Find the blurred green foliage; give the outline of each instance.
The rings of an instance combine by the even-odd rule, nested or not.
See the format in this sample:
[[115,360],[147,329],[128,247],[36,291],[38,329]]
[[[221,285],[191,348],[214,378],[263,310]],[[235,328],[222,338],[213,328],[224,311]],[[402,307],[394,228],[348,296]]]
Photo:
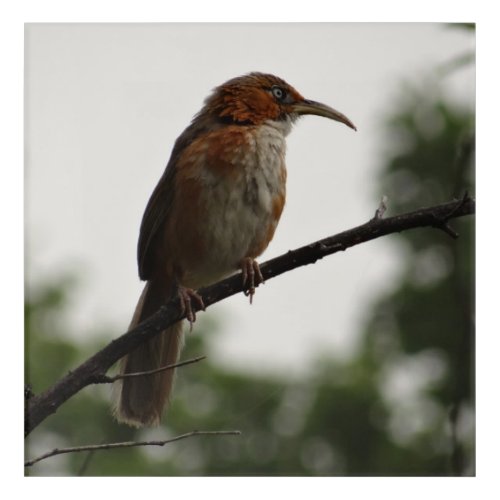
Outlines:
[[[429,379],[426,387],[420,390],[421,418],[430,422],[415,434],[414,441],[433,449],[436,456],[444,459],[432,466],[437,474],[472,474],[474,470],[474,375],[475,346],[474,247],[475,222],[473,217],[455,220],[452,225],[460,236],[457,240],[431,229],[407,232],[394,236],[404,253],[404,267],[399,281],[392,291],[375,304],[366,329],[364,349],[369,357],[378,353],[383,366],[404,358],[407,365],[420,362],[423,376]],[[404,112],[395,114],[388,122],[389,141],[397,145],[389,155],[380,178],[379,193],[388,195],[389,205],[394,213],[412,210],[420,206],[436,204],[453,197],[460,198],[467,192],[473,197],[475,188],[474,133],[474,118],[471,111],[453,106],[440,96],[439,88],[427,90],[419,92],[407,92],[400,105]],[[444,458],[447,453],[450,460],[446,469]],[[393,420],[397,420],[397,410],[393,410]],[[429,406],[427,413],[422,409]]]
[[[299,381],[286,377],[264,378],[242,372],[228,372],[206,360],[180,369],[172,405],[162,428],[137,431],[117,424],[109,414],[110,386],[86,387],[38,427],[27,440],[27,457],[33,457],[55,447],[133,440],[163,439],[194,430],[242,430],[242,436],[198,436],[162,447],[147,447],[65,455],[46,460],[27,470],[30,475],[154,476],[159,475],[275,476],[318,475],[474,475],[474,218],[470,217],[452,221],[460,236],[458,241],[431,227],[389,236],[405,256],[401,275],[390,292],[374,301],[357,353],[347,363],[320,358],[312,375]],[[466,191],[474,195],[474,125],[472,111],[456,108],[436,92],[407,89],[387,123],[387,149],[379,183],[378,196],[387,195],[391,214],[445,201]],[[76,345],[69,326],[60,318],[75,283],[69,278],[28,290],[26,301],[26,381],[38,393],[101,346],[94,342]],[[207,353],[214,325],[204,322],[189,337],[183,359]]]

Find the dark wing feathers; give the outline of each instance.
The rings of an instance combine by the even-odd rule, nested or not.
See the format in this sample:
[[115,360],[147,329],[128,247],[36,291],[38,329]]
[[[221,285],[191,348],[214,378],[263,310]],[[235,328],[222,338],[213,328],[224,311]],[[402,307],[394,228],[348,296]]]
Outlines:
[[178,160],[182,153],[193,140],[208,128],[202,125],[204,120],[196,119],[179,137],[176,141],[166,168],[148,202],[142,219],[137,251],[139,275],[141,280],[149,280],[154,272],[156,249],[170,212],[174,197],[174,186]]
[[196,139],[209,131],[214,131],[224,126],[224,121],[211,115],[209,111],[204,108],[201,112],[196,115],[192,122],[176,140],[170,159],[164,172],[150,198],[143,216],[138,244],[138,259],[139,275],[141,280],[150,280],[154,271],[155,263],[156,247],[160,242],[160,236],[163,231],[170,212],[174,197],[174,187],[176,174],[180,157],[186,148]]
[[155,249],[169,213],[173,201],[175,169],[173,165],[169,165],[160,179],[149,200],[142,219],[137,251],[139,275],[141,280],[147,280],[151,279],[155,264]]

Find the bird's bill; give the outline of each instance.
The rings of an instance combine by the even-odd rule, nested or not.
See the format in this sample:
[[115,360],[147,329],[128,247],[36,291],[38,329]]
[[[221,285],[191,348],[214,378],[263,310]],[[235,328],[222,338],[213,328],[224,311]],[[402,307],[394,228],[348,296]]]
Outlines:
[[343,123],[352,129],[357,130],[354,124],[344,115],[338,111],[324,104],[314,101],[308,100],[304,100],[293,104],[293,111],[299,115],[315,115],[324,117]]

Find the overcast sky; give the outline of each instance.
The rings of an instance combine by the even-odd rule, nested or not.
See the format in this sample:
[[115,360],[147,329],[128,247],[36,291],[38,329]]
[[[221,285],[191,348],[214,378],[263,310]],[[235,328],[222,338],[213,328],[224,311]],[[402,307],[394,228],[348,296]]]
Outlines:
[[[107,324],[117,336],[126,329],[142,287],[137,277],[136,246],[141,217],[150,195],[167,162],[173,144],[213,87],[232,77],[251,71],[271,72],[287,80],[306,97],[326,103],[347,115],[358,126],[358,132],[320,117],[306,117],[298,122],[288,139],[288,192],[286,208],[274,239],[260,261],[367,221],[377,206],[375,179],[381,165],[381,154],[389,148],[380,125],[385,114],[393,110],[403,81],[422,85],[438,65],[475,48],[472,34],[437,24],[136,24],[26,25],[26,249],[28,282],[33,284],[76,270],[81,282],[71,302],[69,318],[82,338]],[[400,253],[389,238],[383,238],[278,277],[258,288],[253,305],[241,294],[209,309],[203,316],[212,316],[218,323],[215,352],[210,354],[220,362],[266,371],[275,369],[295,373],[307,367],[319,352],[341,357],[351,354],[370,302],[390,287],[400,268]],[[474,70],[469,68],[445,79],[445,95],[472,106],[474,91]]]

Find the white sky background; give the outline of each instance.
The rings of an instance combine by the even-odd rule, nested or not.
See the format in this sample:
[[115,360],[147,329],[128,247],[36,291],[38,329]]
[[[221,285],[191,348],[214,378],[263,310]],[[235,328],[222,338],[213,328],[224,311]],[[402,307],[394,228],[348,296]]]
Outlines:
[[[346,114],[359,128],[356,133],[342,125],[317,117],[306,117],[298,122],[288,139],[288,195],[284,214],[274,239],[260,261],[367,221],[377,208],[376,179],[383,151],[388,150],[380,119],[392,109],[403,80],[419,85],[440,64],[474,48],[472,34],[436,24],[171,24],[87,25],[28,25],[26,29],[26,164],[25,193],[27,278],[33,284],[75,269],[82,281],[71,303],[69,318],[82,338],[107,324],[117,336],[126,329],[142,287],[137,277],[136,246],[140,221],[148,199],[166,165],[173,143],[195,114],[212,88],[230,78],[253,70],[275,73],[297,88],[305,97],[324,102]],[[218,322],[215,351],[208,354],[219,362],[264,371],[301,372],[320,352],[342,357],[351,354],[370,302],[390,286],[399,269],[400,254],[388,238],[382,238],[273,279],[258,289],[252,307],[242,294],[224,301],[198,317],[211,316]],[[463,69],[445,80],[447,96],[471,104],[474,93],[474,71]]]

